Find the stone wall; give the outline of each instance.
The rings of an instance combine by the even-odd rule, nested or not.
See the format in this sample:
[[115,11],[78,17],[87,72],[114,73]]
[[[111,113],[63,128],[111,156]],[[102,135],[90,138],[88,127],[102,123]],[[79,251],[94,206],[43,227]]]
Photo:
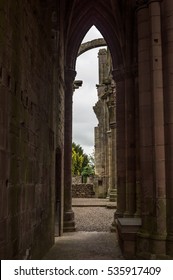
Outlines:
[[44,10],[40,1],[28,1],[11,0],[0,2],[0,134],[0,155],[1,159],[0,174],[0,259],[6,259],[41,258],[44,253],[48,250],[53,243],[54,221],[53,207],[52,203],[54,195],[53,187],[54,181],[54,139],[53,116],[53,65],[51,53],[51,35],[49,17],[51,20],[50,10]]
[[[110,51],[106,49],[100,49],[98,53],[99,69],[99,83],[97,86],[97,90],[98,100],[93,108],[95,113],[98,120],[98,124],[95,128],[95,175],[94,184],[96,192],[96,197],[108,197],[112,189],[116,188],[116,176],[115,172],[116,162],[116,154],[115,149],[116,145],[115,136],[115,125],[116,121],[115,114],[116,111],[115,106],[115,84],[112,78],[112,65]],[[111,167],[114,166],[114,168]]]
[[93,184],[84,184],[80,183],[82,184],[73,184],[72,187],[72,197],[75,198],[90,198],[95,197],[95,193],[93,189]]
[[73,176],[72,179],[72,184],[75,184],[73,185],[77,184],[81,184],[82,182],[82,176]]

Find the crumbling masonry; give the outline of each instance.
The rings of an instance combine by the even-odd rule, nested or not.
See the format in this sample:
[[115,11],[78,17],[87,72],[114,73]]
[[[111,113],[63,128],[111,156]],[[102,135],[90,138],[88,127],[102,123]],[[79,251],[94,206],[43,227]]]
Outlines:
[[[116,128],[110,126],[112,136],[116,130],[116,138],[108,138],[116,152],[116,164],[112,165],[111,154],[108,160],[117,180],[117,210],[115,214],[113,226],[117,227],[119,240],[125,256],[149,259],[167,259],[173,257],[173,97],[173,54],[173,0],[114,0],[82,0],[36,0],[0,0],[0,7],[0,199],[0,259],[40,259],[54,243],[54,236],[75,229],[75,219],[71,204],[72,99],[74,79],[76,75],[75,66],[79,48],[83,38],[91,26],[95,25],[103,35],[110,51],[112,60],[112,76],[116,86],[116,112]],[[116,139],[116,146],[111,139]]]

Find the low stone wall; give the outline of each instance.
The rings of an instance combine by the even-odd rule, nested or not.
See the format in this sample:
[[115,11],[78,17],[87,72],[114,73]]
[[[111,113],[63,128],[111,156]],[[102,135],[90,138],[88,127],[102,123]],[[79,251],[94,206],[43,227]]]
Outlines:
[[95,197],[95,193],[93,189],[93,184],[84,184],[80,183],[82,184],[72,184],[72,197],[75,198],[90,198]]
[[82,182],[82,176],[73,176],[72,179],[72,184],[75,184],[73,185],[77,184],[81,184]]

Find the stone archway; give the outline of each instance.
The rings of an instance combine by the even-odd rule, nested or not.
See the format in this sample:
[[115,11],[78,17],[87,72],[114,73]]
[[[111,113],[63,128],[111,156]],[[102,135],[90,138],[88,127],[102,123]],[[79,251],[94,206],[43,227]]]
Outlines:
[[[67,155],[69,158],[69,165],[71,164],[71,159],[72,141],[70,140],[72,137],[71,133],[72,129],[72,112],[69,108],[72,108],[72,84],[74,80],[75,76],[75,65],[78,53],[79,47],[81,43],[82,39],[87,31],[89,30],[92,25],[95,25],[97,28],[103,35],[108,44],[110,51],[112,50],[111,54],[113,54],[113,63],[117,65],[117,63],[122,65],[123,61],[123,57],[121,53],[120,42],[117,36],[116,30],[111,28],[107,29],[110,33],[106,33],[105,30],[106,26],[110,26],[108,20],[108,14],[106,21],[104,17],[102,17],[101,13],[105,13],[104,4],[102,3],[99,8],[92,0],[91,2],[87,2],[87,9],[85,13],[85,9],[80,11],[80,17],[76,17],[75,14],[79,12],[79,8],[78,5],[73,7],[75,12],[71,18],[71,25],[69,28],[69,32],[71,32],[70,30],[72,27],[72,33],[67,44],[66,59],[66,66],[65,77],[67,75],[68,84],[66,84],[66,87],[69,91],[65,93],[65,107],[65,111],[67,115],[68,121],[65,120],[65,130],[67,133],[65,136],[65,149],[69,151]],[[65,201],[69,201],[67,202],[68,210],[64,209],[64,231],[74,230],[74,217],[73,212],[71,208],[71,183],[68,174],[71,174],[70,170],[71,166],[68,166],[66,161],[65,173],[64,178],[64,187],[68,190],[65,197]],[[109,38],[114,38],[115,43],[112,43],[112,39]],[[66,226],[66,221],[68,225],[71,223],[71,226]],[[71,122],[69,116],[69,111],[71,116]],[[70,80],[68,79],[73,76],[73,79]],[[113,48],[117,49],[113,52]],[[67,218],[65,217],[67,212]],[[66,105],[67,101],[68,105]],[[74,25],[76,28],[75,30]]]
[[101,47],[101,46],[105,46],[107,45],[105,40],[102,38],[98,38],[100,39],[96,39],[82,44],[81,45],[78,52],[78,56],[79,56],[85,52],[94,48]]
[[[2,3],[1,14],[3,19],[0,23],[1,32],[0,57],[0,88],[2,93],[0,98],[1,112],[0,116],[1,138],[0,148],[1,164],[0,184],[1,188],[0,198],[2,206],[0,210],[1,236],[0,249],[1,259],[41,258],[51,246],[54,240],[55,162],[56,147],[60,147],[62,152],[62,213],[64,211],[64,230],[75,230],[75,223],[71,203],[71,151],[72,95],[75,76],[75,66],[79,48],[84,36],[91,26],[95,25],[102,34],[111,52],[113,67],[112,75],[116,84],[117,156],[117,180],[118,206],[114,222],[118,224],[119,236],[125,255],[132,244],[133,249],[130,253],[140,258],[172,258],[173,254],[173,119],[172,77],[173,69],[172,40],[173,9],[172,0],[106,0],[83,0],[15,1],[9,0]],[[128,235],[136,225],[138,230],[132,235]],[[127,233],[122,233],[128,221]]]
[[[163,119],[164,115],[163,106],[163,88],[161,84],[161,100],[158,105],[154,100],[159,89],[154,83],[160,76],[162,82],[162,74],[154,68],[155,72],[151,73],[149,69],[156,66],[151,65],[151,57],[156,57],[154,61],[157,63],[159,59],[156,52],[156,46],[152,44],[158,44],[161,33],[161,25],[160,21],[161,15],[161,5],[160,1],[133,1],[128,3],[124,1],[110,1],[109,4],[100,0],[97,6],[94,1],[85,1],[81,3],[77,2],[73,2],[73,12],[71,13],[70,24],[68,29],[69,37],[66,43],[66,51],[65,55],[66,67],[75,73],[75,64],[79,47],[84,36],[89,28],[94,24],[104,37],[110,50],[112,56],[113,68],[112,74],[116,85],[116,100],[117,108],[116,112],[117,126],[117,172],[118,208],[114,218],[118,220],[118,226],[119,236],[125,245],[123,250],[131,246],[129,241],[122,233],[124,228],[129,222],[129,229],[137,227],[136,233],[132,236],[133,249],[131,253],[135,255],[135,240],[137,235],[138,243],[137,252],[139,256],[145,246],[146,255],[152,255],[152,245],[156,253],[166,255],[166,235],[160,232],[161,227],[166,231],[166,204],[164,198],[166,194],[165,187],[165,167],[164,163],[161,168],[160,155],[162,149],[164,158],[165,149],[164,144],[164,138]],[[143,55],[142,40],[146,41],[144,46],[148,46],[148,54],[147,66]],[[146,95],[146,90],[151,98],[148,106],[143,103]],[[157,18],[160,29],[154,29],[154,16]],[[162,204],[163,215],[160,215],[156,205]],[[147,72],[145,83],[142,72],[149,71],[149,81]],[[161,111],[161,117],[157,119],[158,107]],[[145,109],[150,111],[147,116],[148,123],[145,122],[146,114]],[[152,27],[151,37],[146,31]],[[160,148],[159,150],[157,140],[161,137]],[[134,23],[133,18],[136,18],[138,22],[138,27]],[[154,127],[149,126],[150,119],[152,119]],[[146,169],[146,155],[145,150],[148,156],[147,160],[148,164]],[[152,42],[150,49],[147,39]],[[159,55],[163,47],[159,45]],[[143,84],[150,85],[147,90]],[[158,187],[162,181],[164,187]],[[146,181],[151,186],[146,188]],[[159,60],[159,65],[162,70],[162,64]],[[150,224],[151,219],[153,226],[152,230]],[[155,158],[150,158],[151,153]],[[157,13],[154,15],[154,7]],[[141,28],[146,24],[144,30]],[[162,172],[158,173],[160,167]],[[158,197],[155,195],[159,193]],[[147,136],[149,140],[148,144]]]
[[[75,74],[75,64],[79,48],[81,41],[85,34],[92,25],[95,25],[105,38],[112,57],[112,63],[113,67],[112,74],[114,80],[116,84],[116,103],[117,107],[116,114],[117,125],[116,132],[116,141],[117,145],[116,149],[117,157],[117,164],[115,164],[114,168],[117,175],[117,183],[118,206],[115,218],[124,217],[128,219],[132,218],[135,227],[139,220],[134,219],[134,214],[140,215],[140,207],[138,207],[139,196],[136,200],[136,191],[138,187],[137,182],[138,171],[136,167],[136,155],[138,152],[136,139],[138,135],[139,131],[135,130],[138,120],[138,115],[136,110],[137,102],[133,96],[138,94],[137,89],[135,86],[136,74],[137,74],[135,61],[136,59],[136,54],[133,49],[135,45],[135,32],[130,18],[133,14],[133,6],[123,6],[125,15],[127,12],[126,23],[126,27],[125,31],[122,31],[122,19],[120,15],[120,7],[115,2],[113,6],[117,8],[113,18],[116,19],[116,25],[114,21],[114,29],[110,28],[112,25],[110,13],[111,13],[110,7],[105,10],[105,4],[100,0],[100,6],[95,5],[93,1],[87,3],[87,9],[83,11],[79,12],[78,6],[71,18],[71,26],[69,32],[72,27],[72,32],[67,44],[66,57],[66,65],[70,72]],[[74,216],[71,210],[71,222],[74,227]],[[133,34],[134,36],[128,37],[128,42],[124,39],[128,34]],[[67,189],[71,188],[71,184],[68,177]],[[71,130],[71,125],[68,121],[70,128],[66,128],[67,132]],[[74,13],[80,13],[80,16],[76,17]],[[134,57],[130,55],[133,50],[134,54]],[[68,135],[68,146],[69,144],[70,135]],[[115,226],[116,222],[115,220],[112,226]],[[71,148],[70,145],[68,151],[70,152]],[[67,155],[71,157],[71,153]],[[67,206],[71,205],[71,201]],[[71,231],[75,228],[71,227]],[[69,222],[69,215],[68,217],[68,224]],[[104,16],[101,16],[102,12]],[[134,241],[133,244],[135,248]]]

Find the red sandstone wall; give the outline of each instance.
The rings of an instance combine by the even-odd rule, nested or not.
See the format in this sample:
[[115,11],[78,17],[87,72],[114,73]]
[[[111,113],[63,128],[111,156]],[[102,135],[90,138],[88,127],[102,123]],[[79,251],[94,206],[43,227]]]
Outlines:
[[53,157],[54,153],[53,110],[53,66],[51,54],[51,49],[49,41],[50,29],[50,25],[45,16],[50,12],[39,6],[42,1],[28,1],[11,0],[7,1],[0,1],[0,259],[40,258],[44,253],[53,244],[53,233],[54,229],[53,218],[53,207],[51,203],[54,193],[53,189],[54,185]]

